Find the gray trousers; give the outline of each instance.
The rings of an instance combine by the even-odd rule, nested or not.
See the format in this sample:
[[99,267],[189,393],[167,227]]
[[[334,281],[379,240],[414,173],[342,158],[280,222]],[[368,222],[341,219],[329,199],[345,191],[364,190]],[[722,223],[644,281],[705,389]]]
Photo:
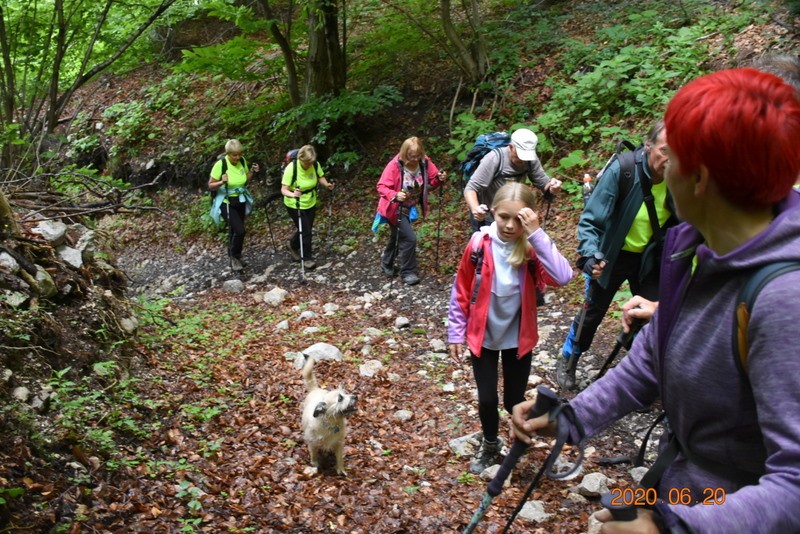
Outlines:
[[412,274],[417,274],[417,262],[416,247],[417,239],[411,223],[408,218],[407,210],[403,208],[403,214],[399,217],[397,225],[390,225],[391,229],[391,233],[389,241],[383,253],[381,260],[384,266],[391,268],[397,259],[399,263],[399,272],[401,276]]

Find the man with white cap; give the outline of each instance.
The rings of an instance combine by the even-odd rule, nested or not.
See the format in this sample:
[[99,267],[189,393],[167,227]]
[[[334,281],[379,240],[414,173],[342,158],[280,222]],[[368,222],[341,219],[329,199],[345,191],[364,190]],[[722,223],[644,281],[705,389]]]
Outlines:
[[546,174],[536,153],[537,135],[529,129],[522,128],[512,132],[510,145],[493,150],[485,155],[465,186],[464,196],[470,211],[470,219],[476,232],[481,226],[490,225],[493,219],[487,206],[491,206],[494,195],[508,180],[522,181],[526,176],[531,183],[546,195],[552,195],[561,189],[561,181],[551,178]]

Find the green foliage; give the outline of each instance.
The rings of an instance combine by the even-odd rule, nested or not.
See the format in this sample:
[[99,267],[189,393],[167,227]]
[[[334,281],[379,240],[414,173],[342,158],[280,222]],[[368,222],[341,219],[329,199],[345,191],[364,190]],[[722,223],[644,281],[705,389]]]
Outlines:
[[26,345],[31,341],[35,333],[35,325],[38,321],[38,315],[35,310],[25,309],[17,309],[11,314],[0,313],[0,332],[2,332],[0,339],[5,339],[8,344],[17,343],[15,344]]
[[[692,11],[698,13],[697,21],[670,20],[662,10],[640,9],[618,19],[618,24],[599,28],[596,36],[588,36],[586,40],[571,40],[565,43],[563,59],[565,78],[554,77],[547,81],[552,90],[552,96],[537,121],[539,128],[567,142],[587,143],[598,139],[617,138],[620,128],[613,126],[623,117],[652,118],[661,115],[666,103],[676,89],[702,73],[708,57],[713,54],[704,37],[711,34],[733,35],[746,22],[746,18],[718,11],[698,2],[692,2]],[[596,42],[604,42],[601,48]],[[676,23],[685,25],[675,28]]]
[[177,217],[176,226],[177,231],[182,235],[187,236],[196,236],[203,235],[220,237],[226,233],[226,229],[224,225],[217,226],[214,222],[210,215],[211,199],[209,195],[204,192],[197,195],[195,199],[187,205],[187,209],[181,211]]
[[[402,84],[408,75],[421,76],[426,70],[421,67],[444,58],[444,50],[441,44],[442,34],[438,18],[438,3],[415,0],[393,3],[364,1],[348,3],[350,36],[348,45],[349,57],[348,79],[358,87],[374,86],[376,80],[392,84]],[[425,26],[424,30],[420,27],[419,22]]]
[[[332,126],[353,126],[357,119],[373,116],[387,109],[393,104],[402,100],[402,94],[393,86],[379,86],[369,91],[346,91],[337,96],[327,96],[314,99],[306,103],[276,115],[270,127],[273,133],[279,136],[286,133],[315,127],[315,134],[309,141],[313,144],[320,144],[335,148],[348,146],[343,138],[328,138]],[[342,158],[352,163],[354,158],[351,152],[347,157]]]
[[8,503],[8,499],[15,499],[24,496],[25,492],[24,488],[20,487],[13,487],[9,488],[0,488],[0,506]]
[[[81,445],[88,450],[95,450],[112,459],[119,455],[119,441],[132,437],[143,439],[148,437],[152,431],[160,426],[159,421],[149,421],[142,415],[150,412],[155,406],[153,402],[142,400],[136,390],[138,379],[118,379],[118,363],[111,361],[94,363],[92,374],[76,380],[71,379],[72,368],[68,367],[56,372],[49,385],[53,388],[52,406],[57,415],[56,423],[62,440]],[[119,406],[124,406],[131,411],[122,412]]]
[[472,484],[477,482],[480,480],[476,476],[471,473],[467,472],[462,472],[456,479],[459,483],[466,484]]
[[150,115],[145,103],[138,101],[120,102],[113,104],[104,110],[102,116],[111,123],[108,129],[108,134],[115,137],[125,145],[134,145],[146,139],[155,139],[160,133],[154,129],[150,120]]

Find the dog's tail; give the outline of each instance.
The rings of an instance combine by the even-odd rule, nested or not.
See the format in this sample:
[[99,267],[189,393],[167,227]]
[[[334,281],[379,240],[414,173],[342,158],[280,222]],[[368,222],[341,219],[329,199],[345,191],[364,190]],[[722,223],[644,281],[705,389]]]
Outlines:
[[304,354],[306,361],[303,367],[302,373],[305,384],[308,391],[311,391],[317,388],[317,384],[314,373],[314,367],[315,361],[313,357]]

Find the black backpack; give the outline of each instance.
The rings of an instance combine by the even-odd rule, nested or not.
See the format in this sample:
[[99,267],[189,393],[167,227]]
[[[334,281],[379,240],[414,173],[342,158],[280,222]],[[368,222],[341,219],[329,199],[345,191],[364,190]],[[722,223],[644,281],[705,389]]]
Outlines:
[[621,140],[617,142],[614,152],[596,177],[595,184],[601,180],[604,173],[614,161],[619,161],[620,165],[620,194],[618,197],[618,204],[620,199],[624,199],[630,191],[632,187],[635,174],[635,168],[637,164],[635,160],[635,154],[644,144],[635,145],[629,141],[625,140]]

